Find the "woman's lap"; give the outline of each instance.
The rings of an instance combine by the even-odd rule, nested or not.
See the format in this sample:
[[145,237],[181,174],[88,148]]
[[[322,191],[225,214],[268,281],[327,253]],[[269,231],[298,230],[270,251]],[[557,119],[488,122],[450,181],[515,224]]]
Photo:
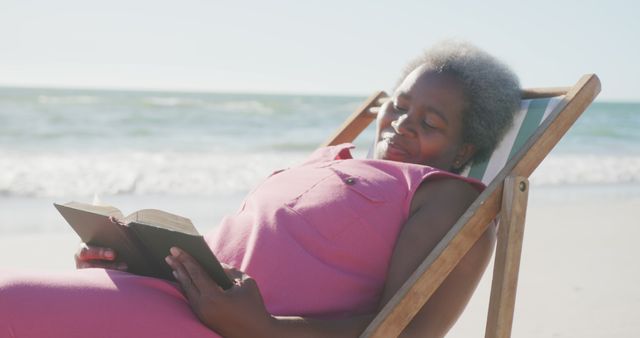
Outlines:
[[87,269],[75,271],[40,274],[34,272],[0,273],[0,337],[87,337],[139,337],[143,336],[164,337],[219,337],[201,324],[176,286],[166,281],[119,272],[99,269]]

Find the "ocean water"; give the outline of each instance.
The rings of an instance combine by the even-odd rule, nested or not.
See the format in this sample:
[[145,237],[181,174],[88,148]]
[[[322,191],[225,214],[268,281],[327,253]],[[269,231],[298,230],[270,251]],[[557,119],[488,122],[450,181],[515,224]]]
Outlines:
[[[94,196],[127,198],[139,196],[194,197],[214,198],[218,196],[241,195],[274,170],[290,166],[301,161],[333,132],[342,122],[365,98],[361,97],[150,92],[43,89],[0,88],[0,196],[3,200],[18,199],[25,201],[43,199],[68,200],[72,198],[89,200]],[[565,185],[637,185],[640,181],[640,103],[595,102],[582,116],[531,178],[534,185],[555,187]],[[363,156],[374,135],[370,127],[356,143],[359,147],[356,156]]]
[[272,96],[261,95],[50,90],[14,89],[0,89],[0,194],[6,196],[38,197],[51,196],[120,195],[124,194],[211,195],[234,191],[246,191],[273,170],[291,165],[301,160],[323,141],[341,121],[343,117],[358,106],[363,98],[355,97]]

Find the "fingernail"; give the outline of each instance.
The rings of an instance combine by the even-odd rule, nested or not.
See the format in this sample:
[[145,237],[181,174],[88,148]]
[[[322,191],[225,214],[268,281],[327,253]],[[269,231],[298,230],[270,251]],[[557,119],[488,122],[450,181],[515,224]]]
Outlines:
[[176,247],[171,247],[170,249],[170,253],[174,256],[178,256],[180,254],[180,250]]
[[170,265],[171,265],[172,261],[172,257],[170,256],[166,256],[165,258],[165,262]]
[[114,252],[110,250],[106,250],[104,253],[104,256],[108,259],[113,259],[114,257]]
[[174,278],[178,279],[178,272],[174,270],[173,272],[172,270],[172,273],[174,277]]

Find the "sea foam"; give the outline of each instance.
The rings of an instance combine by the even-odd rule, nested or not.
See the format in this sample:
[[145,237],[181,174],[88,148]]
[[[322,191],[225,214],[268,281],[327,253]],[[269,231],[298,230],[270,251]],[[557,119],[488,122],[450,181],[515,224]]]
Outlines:
[[[289,167],[302,161],[310,153],[305,151],[289,152],[266,151],[254,152],[174,152],[115,151],[104,153],[7,153],[0,153],[0,194],[7,196],[40,197],[51,196],[92,196],[96,193],[103,195],[211,195],[244,192],[249,190],[274,170]],[[562,155],[549,156],[531,177],[532,184],[537,185],[640,183],[640,156]]]
[[576,184],[603,184],[636,183],[640,183],[640,156],[607,156],[588,154],[590,155],[563,155],[549,156],[532,175],[531,180],[534,184],[547,185]]
[[298,158],[293,154],[261,153],[232,154],[185,152],[168,152],[164,153],[144,152],[113,152],[101,153],[27,154],[23,153],[7,154],[0,154],[0,194],[7,196],[42,197],[47,196],[90,196],[96,193],[103,195],[143,195],[147,194],[166,195],[211,195],[219,193],[230,193],[246,191],[275,169],[293,164]]

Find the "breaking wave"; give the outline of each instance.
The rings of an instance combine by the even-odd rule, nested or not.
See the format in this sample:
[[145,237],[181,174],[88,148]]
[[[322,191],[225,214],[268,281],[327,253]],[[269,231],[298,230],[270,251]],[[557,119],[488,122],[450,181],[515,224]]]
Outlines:
[[[48,196],[91,196],[96,193],[102,195],[215,195],[221,193],[232,193],[248,191],[274,170],[291,166],[302,161],[309,152],[305,150],[294,152],[268,151],[237,153],[205,152],[134,152],[118,151],[103,153],[50,153],[0,152],[0,194],[7,196],[39,197]],[[640,156],[553,155],[546,159],[531,177],[532,184],[539,185],[640,183]]]

